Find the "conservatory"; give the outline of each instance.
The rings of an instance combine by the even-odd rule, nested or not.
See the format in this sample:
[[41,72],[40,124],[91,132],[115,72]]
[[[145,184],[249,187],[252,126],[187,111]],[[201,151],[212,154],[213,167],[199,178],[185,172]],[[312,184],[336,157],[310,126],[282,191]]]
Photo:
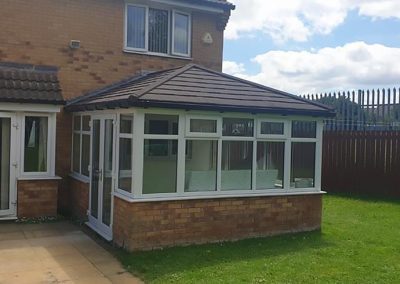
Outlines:
[[[190,64],[180,68],[135,76],[127,80],[88,94],[68,103],[67,110],[73,112],[72,187],[79,187],[77,197],[83,191],[88,190],[87,216],[89,226],[105,238],[129,249],[149,249],[165,246],[226,240],[296,231],[314,230],[320,228],[321,210],[321,160],[323,119],[334,114],[329,108],[280,91]],[[77,183],[87,184],[86,188]]]

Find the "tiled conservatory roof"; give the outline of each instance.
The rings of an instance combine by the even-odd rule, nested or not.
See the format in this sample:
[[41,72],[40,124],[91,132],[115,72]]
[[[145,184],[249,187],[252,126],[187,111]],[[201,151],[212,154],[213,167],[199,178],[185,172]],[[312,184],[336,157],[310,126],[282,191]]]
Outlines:
[[216,72],[194,64],[190,64],[179,68],[156,72],[145,75],[133,77],[129,79],[90,93],[67,103],[67,110],[75,111],[134,107],[151,107],[206,110],[258,113],[296,114],[300,115],[333,116],[335,112],[329,107],[274,89],[222,73]]
[[57,69],[53,67],[28,65],[27,64],[7,63],[2,62],[0,65],[0,102],[34,103],[53,104],[65,104],[61,94],[61,90],[57,76]]

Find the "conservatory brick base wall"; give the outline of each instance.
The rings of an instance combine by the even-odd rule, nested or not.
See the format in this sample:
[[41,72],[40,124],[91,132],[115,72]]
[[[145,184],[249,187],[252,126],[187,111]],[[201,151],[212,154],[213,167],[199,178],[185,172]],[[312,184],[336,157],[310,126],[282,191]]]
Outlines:
[[90,184],[86,182],[79,181],[69,176],[69,187],[70,193],[69,191],[70,197],[69,195],[70,201],[70,214],[75,218],[77,218],[82,221],[87,221],[87,213],[89,201]]
[[50,217],[57,216],[57,204],[58,190],[59,180],[20,180],[17,184],[18,191],[17,198],[17,204],[18,218],[23,218]]
[[322,194],[305,195],[270,197],[250,197],[215,199],[171,201],[132,203],[115,198],[114,209],[114,243],[131,251],[138,250],[148,250],[172,246],[235,240],[247,238],[267,236],[285,233],[318,230],[321,226],[322,202]]

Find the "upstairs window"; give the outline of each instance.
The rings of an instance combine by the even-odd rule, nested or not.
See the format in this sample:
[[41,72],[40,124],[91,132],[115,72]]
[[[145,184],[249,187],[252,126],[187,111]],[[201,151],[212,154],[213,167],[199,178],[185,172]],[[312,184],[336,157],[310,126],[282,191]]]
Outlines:
[[173,55],[190,57],[190,39],[191,19],[190,14],[166,9],[157,9],[144,6],[132,5],[128,4],[126,10],[126,49],[134,51],[147,52],[155,54]]

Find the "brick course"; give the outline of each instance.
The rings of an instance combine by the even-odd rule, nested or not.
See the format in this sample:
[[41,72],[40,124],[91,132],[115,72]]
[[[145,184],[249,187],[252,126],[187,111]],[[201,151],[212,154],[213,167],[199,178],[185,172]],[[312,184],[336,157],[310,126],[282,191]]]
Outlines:
[[293,232],[308,231],[320,229],[322,208],[322,195],[308,195],[269,197],[253,197],[175,201],[131,203],[118,198],[114,198],[114,222],[113,227],[115,243],[129,250],[146,250],[179,245],[199,244],[203,243],[234,240],[252,237],[259,237]]
[[66,187],[60,190],[60,199],[59,208],[65,213],[81,221],[87,221],[87,213],[89,202],[90,183],[83,182],[72,177],[68,177],[67,179]]
[[[39,65],[47,65],[59,67],[58,76],[62,90],[63,97],[67,100],[81,95],[88,91],[100,88],[131,76],[142,70],[160,70],[184,65],[193,62],[221,72],[222,67],[223,30],[218,28],[222,16],[215,15],[202,12],[193,12],[192,16],[193,26],[192,59],[180,59],[123,52],[125,0],[35,0],[34,4],[29,0],[2,0],[0,12],[0,61]],[[57,115],[56,174],[64,178],[60,185],[62,192],[67,192],[69,185],[67,179],[71,166],[71,132],[72,118],[71,114],[63,112]],[[205,32],[210,32],[215,42],[211,45],[203,44],[202,39]],[[69,45],[70,40],[81,40],[81,48],[76,50],[70,50]],[[64,199],[69,197],[62,195]]]
[[44,216],[48,217],[57,215],[57,206],[58,188],[59,180],[26,180],[22,181],[20,180],[17,184],[18,193],[17,194],[17,209],[19,218],[25,217],[30,218],[42,217]]

